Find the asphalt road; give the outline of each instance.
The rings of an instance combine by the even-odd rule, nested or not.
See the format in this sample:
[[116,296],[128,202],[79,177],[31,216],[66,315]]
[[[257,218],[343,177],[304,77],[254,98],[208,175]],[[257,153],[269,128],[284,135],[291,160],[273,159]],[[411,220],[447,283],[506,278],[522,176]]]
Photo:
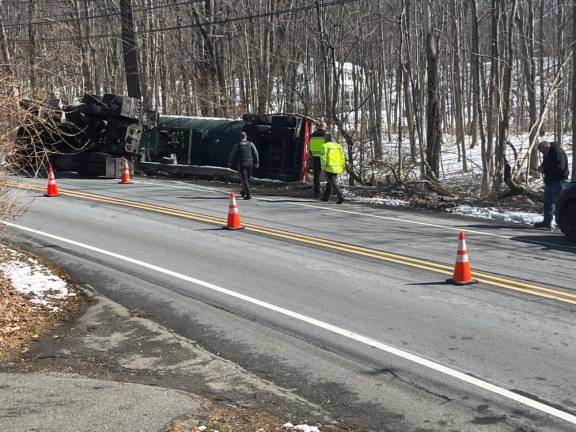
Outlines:
[[[36,231],[11,230],[15,238],[63,265],[81,280],[127,308],[145,310],[152,319],[255,374],[290,390],[331,412],[375,430],[510,431],[523,430],[566,431],[576,429],[576,333],[574,329],[576,286],[572,280],[576,248],[559,235],[429,212],[375,209],[353,204],[336,205],[272,195],[239,202],[241,218],[251,229],[225,232],[213,218],[226,218],[229,186],[149,180],[136,181],[133,185],[118,185],[116,180],[59,178],[60,191],[72,191],[72,195],[46,199],[37,191],[21,192],[27,211],[14,223]],[[444,284],[455,260],[458,230],[465,230],[473,269],[493,282],[461,287]],[[212,217],[202,223],[200,214]]]

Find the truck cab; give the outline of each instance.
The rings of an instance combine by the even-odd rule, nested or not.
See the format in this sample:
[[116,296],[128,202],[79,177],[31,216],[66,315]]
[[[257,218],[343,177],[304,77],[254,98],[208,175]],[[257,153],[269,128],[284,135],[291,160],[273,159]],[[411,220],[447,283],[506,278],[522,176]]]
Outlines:
[[566,236],[569,240],[576,243],[576,182],[570,182],[556,203],[556,224]]

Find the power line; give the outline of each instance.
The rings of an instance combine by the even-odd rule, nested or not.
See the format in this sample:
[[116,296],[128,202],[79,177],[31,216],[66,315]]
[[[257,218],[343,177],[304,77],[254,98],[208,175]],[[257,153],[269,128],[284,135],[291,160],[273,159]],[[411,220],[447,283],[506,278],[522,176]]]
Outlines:
[[[72,22],[117,16],[121,15],[120,11],[113,12],[90,16],[74,17],[70,18],[69,15],[72,11],[68,12],[70,13],[57,15],[50,17],[45,17],[43,21],[37,21],[30,23],[9,23],[4,26],[5,29],[18,28],[23,26],[27,27],[31,25],[36,26],[42,26],[51,25],[68,22]],[[152,6],[144,8],[133,9],[133,13],[139,12],[143,12],[151,10],[173,7],[174,6],[186,5],[203,1],[204,0],[190,0],[186,1],[183,1],[179,3],[170,3]]]
[[[20,5],[24,4],[26,5],[30,4],[41,5],[62,4],[62,0],[27,0],[29,1],[23,0],[3,0],[2,3],[5,4],[16,4]],[[102,0],[81,0],[87,3],[90,2],[98,2]]]
[[[224,24],[233,22],[244,21],[248,19],[253,19],[277,16],[300,12],[316,8],[317,4],[312,4],[306,6],[263,13],[233,18],[229,18],[221,20],[209,21],[199,23],[154,29],[143,30],[138,32],[139,34],[174,30],[204,26],[204,25],[208,26],[218,24]],[[341,5],[357,2],[359,0],[333,0],[324,3],[320,3],[319,6],[322,7]]]
[[[310,10],[316,8],[317,4],[310,4],[308,5],[295,8],[286,9],[270,12],[265,12],[258,14],[246,15],[238,17],[219,20],[208,21],[175,26],[169,27],[155,28],[134,32],[137,34],[144,34],[192,28],[243,21],[254,19],[291,14]],[[83,37],[79,36],[63,38],[39,39],[36,42],[63,42],[82,39],[122,38],[120,34],[107,33],[109,34],[100,34],[88,35]],[[332,6],[344,5],[354,3],[360,0],[332,0],[317,5],[321,8]],[[15,39],[8,39],[9,42],[19,44],[29,43],[31,40]],[[195,3],[201,2],[203,0],[189,0]]]

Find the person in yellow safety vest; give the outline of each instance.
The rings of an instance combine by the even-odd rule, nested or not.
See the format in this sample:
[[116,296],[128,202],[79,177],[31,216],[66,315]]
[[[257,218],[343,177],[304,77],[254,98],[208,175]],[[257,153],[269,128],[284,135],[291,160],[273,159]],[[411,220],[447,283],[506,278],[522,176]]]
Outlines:
[[344,197],[337,184],[337,176],[345,170],[345,156],[342,148],[333,138],[332,133],[326,133],[324,138],[325,142],[323,148],[323,153],[321,159],[322,170],[326,173],[327,181],[325,190],[321,199],[326,202],[329,200],[333,189],[338,198],[337,204],[344,202]]
[[320,186],[321,164],[321,158],[325,141],[324,138],[327,128],[327,124],[324,122],[320,122],[315,132],[310,135],[309,144],[309,153],[311,157],[314,181],[314,199],[320,199]]

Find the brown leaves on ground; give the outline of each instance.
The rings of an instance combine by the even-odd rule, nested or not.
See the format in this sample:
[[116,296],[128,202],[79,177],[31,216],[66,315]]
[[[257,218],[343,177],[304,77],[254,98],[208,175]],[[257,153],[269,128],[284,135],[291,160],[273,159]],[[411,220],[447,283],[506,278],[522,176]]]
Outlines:
[[[287,428],[282,426],[290,421],[270,414],[249,409],[235,407],[228,405],[212,403],[201,416],[201,421],[195,426],[187,426],[181,421],[176,420],[171,423],[170,432],[213,432],[217,431],[222,432],[284,432],[295,431],[295,429]],[[353,428],[341,425],[331,425],[317,426],[320,431],[343,432],[361,432],[366,430],[364,429]],[[299,423],[291,421],[294,425]]]
[[[31,342],[53,329],[59,324],[77,316],[85,301],[84,297],[79,295],[55,302],[51,302],[51,306],[58,306],[58,311],[54,311],[49,308],[31,303],[29,295],[21,294],[14,290],[2,272],[0,272],[0,360],[14,358],[26,352]],[[71,284],[69,284],[69,289],[75,291]],[[0,259],[6,259],[5,253]]]

